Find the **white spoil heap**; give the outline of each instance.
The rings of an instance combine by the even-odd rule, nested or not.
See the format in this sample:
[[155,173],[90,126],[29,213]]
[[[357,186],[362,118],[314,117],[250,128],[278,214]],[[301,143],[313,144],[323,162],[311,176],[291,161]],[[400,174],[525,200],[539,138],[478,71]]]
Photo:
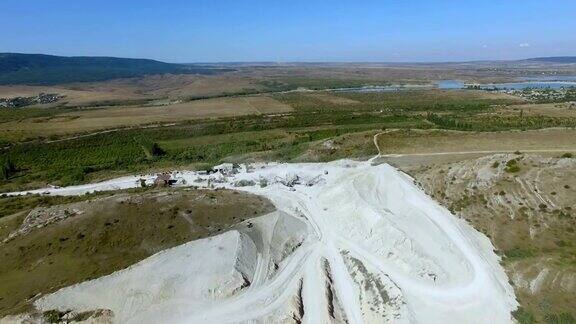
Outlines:
[[[420,190],[410,177],[385,164],[342,160],[329,163],[291,164],[261,164],[244,167],[233,173],[203,175],[193,172],[178,172],[173,175],[184,186],[232,188],[264,196],[273,202],[278,211],[240,225],[236,229],[214,237],[192,242],[159,253],[129,268],[101,278],[66,288],[38,300],[35,305],[42,310],[57,308],[78,310],[111,309],[118,323],[209,323],[302,321],[306,323],[346,322],[353,323],[512,323],[511,313],[517,306],[512,289],[489,240],[463,221],[456,218]],[[97,184],[40,190],[55,195],[77,195],[96,190],[107,190],[140,186],[139,177],[126,177]]]

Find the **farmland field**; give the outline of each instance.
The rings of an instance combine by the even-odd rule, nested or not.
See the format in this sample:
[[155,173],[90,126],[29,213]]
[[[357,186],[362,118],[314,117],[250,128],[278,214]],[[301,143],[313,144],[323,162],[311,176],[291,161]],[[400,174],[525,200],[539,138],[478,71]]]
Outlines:
[[13,139],[27,139],[37,137],[48,137],[54,135],[64,135],[101,130],[151,124],[180,122],[188,120],[201,119],[290,112],[293,108],[268,97],[239,97],[235,98],[218,98],[155,106],[127,107],[118,106],[76,110],[69,112],[65,110],[58,114],[41,117],[35,117],[23,120],[0,123],[0,134]]

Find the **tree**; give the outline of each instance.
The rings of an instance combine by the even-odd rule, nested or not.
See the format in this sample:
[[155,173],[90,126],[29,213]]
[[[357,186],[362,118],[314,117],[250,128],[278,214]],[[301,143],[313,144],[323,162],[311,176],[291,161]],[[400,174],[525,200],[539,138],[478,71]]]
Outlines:
[[6,180],[12,175],[16,172],[16,167],[9,157],[0,160],[0,179],[5,180]]
[[165,151],[157,144],[159,143],[154,142],[147,137],[143,136],[137,136],[139,137],[135,137],[135,141],[139,144],[147,158],[148,159],[152,159],[155,157],[161,156],[165,154]]

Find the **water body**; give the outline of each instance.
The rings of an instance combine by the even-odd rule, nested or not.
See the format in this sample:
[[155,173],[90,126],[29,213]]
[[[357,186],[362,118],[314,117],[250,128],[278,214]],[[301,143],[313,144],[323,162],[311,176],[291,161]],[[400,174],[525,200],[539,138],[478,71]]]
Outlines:
[[[482,84],[478,84],[480,89],[489,90],[522,90],[530,88],[537,89],[559,89],[563,88],[576,87],[576,76],[557,76],[551,77],[545,76],[547,77],[538,77],[522,78],[522,81],[517,82]],[[442,80],[437,83],[438,88],[446,90],[461,89],[465,89],[468,85],[463,82],[455,80]]]
[[493,84],[483,84],[479,85],[481,89],[488,90],[494,90],[492,89],[501,90],[522,90],[531,88],[532,89],[560,89],[565,88],[576,87],[576,81],[527,81],[525,82],[499,83]]
[[388,85],[386,86],[369,86],[359,87],[345,88],[333,89],[330,91],[337,92],[346,92],[367,93],[391,92],[407,90],[414,90],[429,89],[434,88],[430,85]]
[[[519,82],[482,84],[478,84],[479,88],[485,90],[522,90],[530,88],[535,89],[558,89],[576,87],[576,76],[538,76],[532,77],[519,78]],[[334,89],[331,91],[338,92],[375,93],[382,92],[390,92],[410,90],[424,90],[437,88],[443,90],[456,90],[465,89],[470,85],[458,80],[440,80],[436,84],[422,85],[398,85],[376,86],[372,86],[345,88]]]
[[519,81],[559,81],[572,82],[576,82],[576,76],[533,76],[529,77],[526,77],[518,78]]
[[466,86],[464,82],[456,80],[442,80],[437,83],[437,87],[440,89],[446,90],[461,89],[465,88]]
[[344,92],[367,93],[390,92],[412,90],[419,90],[442,89],[464,89],[467,85],[461,81],[455,80],[443,80],[435,84],[429,84],[417,85],[413,84],[401,85],[371,86],[332,89],[331,91],[336,92]]

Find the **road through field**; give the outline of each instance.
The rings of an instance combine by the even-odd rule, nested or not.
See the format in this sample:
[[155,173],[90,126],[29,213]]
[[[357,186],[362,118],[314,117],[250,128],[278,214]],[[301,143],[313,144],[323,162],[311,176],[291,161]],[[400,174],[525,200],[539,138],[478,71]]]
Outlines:
[[[379,157],[393,158],[404,157],[416,157],[439,156],[514,153],[516,152],[527,153],[563,153],[576,151],[576,146],[572,143],[573,139],[576,134],[573,129],[566,129],[557,128],[553,129],[548,129],[532,131],[527,131],[522,133],[516,132],[511,132],[489,133],[490,137],[500,135],[500,142],[496,142],[497,138],[484,139],[484,133],[464,132],[436,131],[435,136],[426,136],[425,130],[411,135],[417,135],[420,137],[414,137],[407,136],[399,139],[405,140],[409,139],[415,147],[407,145],[398,147],[394,146],[388,149],[392,151],[397,151],[397,153],[383,153],[384,150],[379,143],[379,138],[384,135],[400,131],[393,129],[375,134],[373,138],[373,142],[377,149]],[[511,134],[518,136],[519,133],[526,139],[530,139],[525,146],[514,142],[514,149],[500,149],[501,145],[506,145],[507,137]],[[478,149],[470,150],[460,150],[457,148],[461,145],[457,142],[466,140],[477,143]],[[415,150],[420,147],[415,144],[426,139],[426,145],[425,150],[430,151],[421,153],[407,152],[402,152],[402,150]],[[399,145],[406,142],[398,142],[393,138],[389,141],[394,145]],[[552,142],[557,142],[554,146],[550,147]]]

